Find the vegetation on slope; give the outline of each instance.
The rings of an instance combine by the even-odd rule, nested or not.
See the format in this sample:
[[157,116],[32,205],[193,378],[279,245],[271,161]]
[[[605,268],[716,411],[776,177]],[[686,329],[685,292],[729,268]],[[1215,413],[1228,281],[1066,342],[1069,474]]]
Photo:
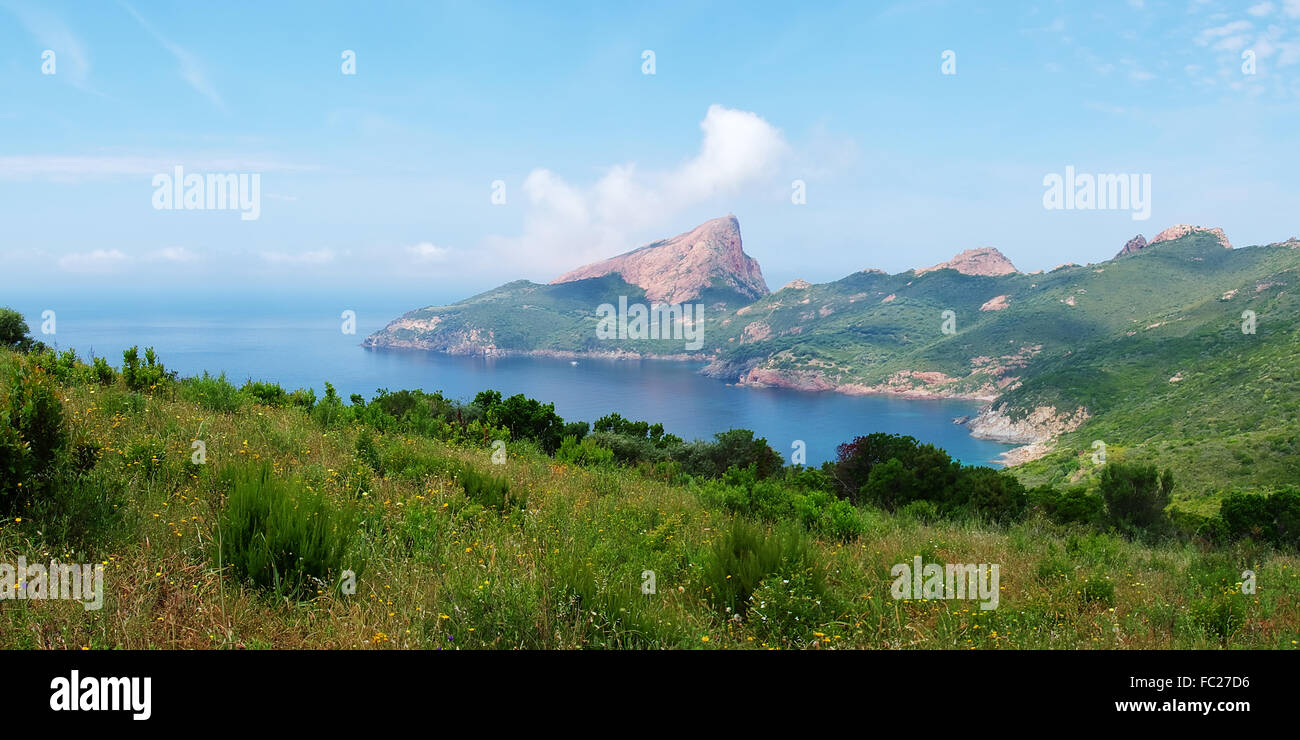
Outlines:
[[[1300,632],[1290,507],[1243,499],[1226,508],[1222,532],[1183,533],[1163,515],[1164,475],[1149,489],[1147,469],[1114,469],[1100,510],[1069,492],[1024,488],[996,470],[954,467],[947,455],[909,439],[874,434],[844,446],[840,460],[819,470],[768,466],[754,439],[683,443],[651,425],[607,416],[589,433],[537,402],[485,393],[468,404],[407,390],[344,403],[328,386],[324,397],[257,382],[238,389],[219,377],[175,379],[155,358],[126,373],[69,355],[4,353],[0,362],[5,470],[0,558],[106,563],[105,606],[96,612],[67,601],[13,600],[0,605],[2,647],[171,648],[343,647],[498,648],[650,647],[1081,648],[1295,647]],[[969,601],[891,599],[891,567],[919,555],[927,562],[998,563],[1002,574],[999,607],[988,611]],[[1260,589],[1247,595],[1239,585],[1247,568],[1255,573]]]

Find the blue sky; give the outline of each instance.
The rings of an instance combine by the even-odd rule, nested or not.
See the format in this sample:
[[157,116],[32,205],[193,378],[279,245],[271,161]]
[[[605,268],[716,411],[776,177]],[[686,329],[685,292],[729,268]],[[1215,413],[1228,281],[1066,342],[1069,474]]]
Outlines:
[[[219,294],[231,292],[366,293],[413,305],[449,302],[518,277],[544,281],[580,264],[687,230],[706,219],[733,212],[772,289],[796,277],[825,282],[868,267],[896,271],[941,261],[964,249],[995,245],[1025,272],[1109,258],[1131,237],[1183,223],[1222,227],[1238,247],[1297,236],[1300,69],[1300,0],[1252,2],[1120,2],[688,3],[104,3],[0,1],[0,291],[16,295],[50,292]],[[1151,218],[1136,222],[1129,210],[1045,210],[1043,178],[1069,165],[1082,172],[1151,174]],[[152,178],[179,165],[188,173],[246,173],[260,176],[260,215],[255,221],[230,211],[157,210]],[[807,203],[791,203],[792,181],[806,182]],[[355,51],[355,75],[341,72],[343,50]],[[955,52],[956,74],[942,74],[943,51]],[[55,74],[42,74],[43,51],[55,52]],[[505,204],[492,204],[493,181],[504,182]],[[654,51],[655,74],[643,74],[645,50]],[[1245,74],[1243,51],[1254,55],[1254,74]]]

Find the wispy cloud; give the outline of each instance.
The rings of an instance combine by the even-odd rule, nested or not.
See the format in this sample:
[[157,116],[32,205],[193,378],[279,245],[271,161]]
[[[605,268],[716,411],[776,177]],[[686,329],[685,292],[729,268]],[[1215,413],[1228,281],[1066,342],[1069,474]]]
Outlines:
[[266,262],[275,265],[296,265],[301,266],[326,264],[334,261],[335,257],[333,250],[323,249],[293,253],[273,251],[266,251],[259,254],[260,258]]
[[177,59],[181,76],[194,90],[202,95],[225,113],[226,107],[222,98],[207,78],[202,65],[198,58],[188,50],[173,42],[159,32],[127,2],[120,2],[123,8],[161,45]]
[[58,261],[59,268],[69,272],[84,273],[97,273],[112,272],[128,261],[127,255],[119,250],[115,249],[108,250],[96,249],[89,252],[81,253],[73,253],[61,256]]
[[[69,29],[57,16],[38,7],[16,5],[6,2],[0,2],[0,7],[8,10],[39,43],[56,54],[56,76],[65,78],[77,88],[91,92],[87,86],[91,67],[88,53],[80,38]],[[33,59],[32,69],[37,70],[37,62]]]
[[22,180],[41,179],[59,182],[78,182],[82,180],[126,176],[150,176],[160,173],[170,173],[175,166],[181,165],[189,172],[251,172],[308,171],[317,170],[314,166],[293,164],[270,159],[203,155],[192,156],[188,155],[161,156],[157,155],[0,155],[0,180]]
[[446,259],[450,250],[446,247],[437,246],[429,242],[422,242],[406,248],[407,252],[413,256],[418,262],[440,262]]

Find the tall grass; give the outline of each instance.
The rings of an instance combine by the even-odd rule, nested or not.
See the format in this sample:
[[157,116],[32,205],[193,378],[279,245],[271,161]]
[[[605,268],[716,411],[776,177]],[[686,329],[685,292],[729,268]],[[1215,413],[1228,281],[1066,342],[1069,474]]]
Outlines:
[[215,551],[220,566],[229,568],[234,574],[277,596],[301,599],[331,590],[336,585],[333,581],[346,569],[360,573],[360,563],[349,562],[347,555],[356,531],[356,520],[351,510],[332,507],[321,494],[309,490],[293,481],[274,476],[268,465],[239,467],[229,476],[232,487],[221,515]]

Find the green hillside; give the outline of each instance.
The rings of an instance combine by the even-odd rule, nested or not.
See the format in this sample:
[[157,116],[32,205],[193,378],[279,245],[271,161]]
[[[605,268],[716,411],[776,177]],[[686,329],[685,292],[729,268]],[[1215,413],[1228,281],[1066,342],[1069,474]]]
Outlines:
[[[1300,479],[1296,414],[1300,401],[1295,329],[1300,322],[1300,307],[1291,288],[1300,279],[1300,251],[1294,243],[1226,250],[1214,235],[1200,231],[1098,264],[1064,266],[1046,273],[979,276],[947,269],[891,275],[866,270],[826,284],[794,283],[753,303],[735,293],[704,296],[703,348],[686,356],[682,340],[598,340],[595,307],[627,295],[629,302],[645,302],[645,292],[613,275],[554,286],[518,281],[453,305],[414,310],[366,341],[370,346],[407,346],[446,352],[523,351],[673,355],[712,361],[704,372],[728,381],[850,392],[903,392],[983,398],[1015,423],[1044,408],[1058,417],[1082,409],[1087,421],[1062,437],[1046,457],[1021,465],[1018,473],[1033,483],[1087,483],[1092,468],[1093,440],[1106,442],[1108,453],[1185,469],[1177,496],[1182,507],[1209,508],[1226,487],[1269,488]],[[1245,311],[1254,311],[1254,333],[1242,332]]]

